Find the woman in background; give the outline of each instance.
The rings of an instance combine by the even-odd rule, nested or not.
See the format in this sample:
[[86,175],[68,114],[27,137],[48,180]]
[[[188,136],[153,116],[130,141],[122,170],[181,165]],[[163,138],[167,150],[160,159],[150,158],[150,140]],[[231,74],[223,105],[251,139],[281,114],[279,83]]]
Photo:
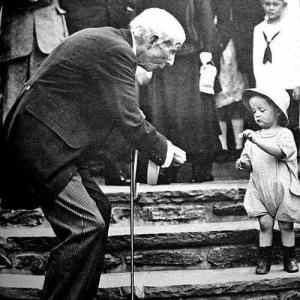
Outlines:
[[[215,96],[218,118],[221,130],[220,139],[222,146],[222,151],[217,154],[216,160],[221,162],[224,161],[235,160],[239,157],[243,145],[240,135],[243,130],[246,117],[246,112],[241,102],[243,89],[250,86],[254,86],[251,57],[252,47],[252,34],[254,26],[263,19],[263,11],[261,5],[260,0],[212,0],[212,5],[214,13],[217,30],[218,43],[217,48],[217,57],[216,62],[219,69],[219,73],[218,78],[221,91]],[[229,125],[231,125],[234,138],[230,139],[229,133]]]

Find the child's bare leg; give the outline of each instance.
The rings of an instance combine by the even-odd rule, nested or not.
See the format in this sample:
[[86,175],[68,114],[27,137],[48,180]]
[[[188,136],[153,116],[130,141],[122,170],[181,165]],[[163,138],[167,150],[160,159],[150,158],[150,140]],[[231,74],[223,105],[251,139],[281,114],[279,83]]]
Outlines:
[[281,237],[282,245],[287,247],[291,247],[295,246],[295,239],[294,224],[291,222],[286,222],[278,221],[279,228],[281,233]]
[[294,224],[291,222],[286,222],[280,221],[278,222],[281,234],[282,245],[283,251],[283,258],[284,270],[290,273],[297,272],[299,271],[298,265],[296,260],[295,247],[295,239]]
[[273,239],[273,235],[274,219],[269,215],[263,215],[258,218],[259,223],[260,227],[259,238],[259,246],[261,247],[265,247],[272,246]]

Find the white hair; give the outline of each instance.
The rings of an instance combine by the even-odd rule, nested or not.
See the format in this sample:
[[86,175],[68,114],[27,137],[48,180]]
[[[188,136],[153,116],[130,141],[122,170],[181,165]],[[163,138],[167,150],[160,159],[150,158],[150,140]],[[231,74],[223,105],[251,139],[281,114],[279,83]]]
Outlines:
[[150,8],[145,10],[138,15],[130,22],[129,26],[131,30],[136,37],[143,38],[143,35],[151,34],[156,35],[160,38],[165,39],[171,39],[178,43],[183,44],[186,38],[185,33],[183,28],[176,18],[171,14],[165,10],[158,8]]

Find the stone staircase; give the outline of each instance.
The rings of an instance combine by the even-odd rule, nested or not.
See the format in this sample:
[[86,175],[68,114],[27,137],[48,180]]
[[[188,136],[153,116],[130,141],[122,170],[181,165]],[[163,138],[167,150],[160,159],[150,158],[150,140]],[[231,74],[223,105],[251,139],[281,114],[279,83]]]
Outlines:
[[[243,299],[267,300],[300,299],[300,273],[290,274],[282,271],[280,250],[277,246],[274,252],[273,265],[270,274],[257,276],[253,273],[256,258],[257,230],[258,226],[255,220],[248,219],[243,209],[242,202],[247,182],[246,180],[218,181],[198,184],[174,184],[162,186],[150,186],[142,185],[138,186],[139,196],[135,204],[135,236],[136,294],[139,299],[185,299],[194,300],[214,299],[218,300]],[[0,219],[0,255],[0,300],[37,299],[42,286],[45,267],[49,251],[57,242],[52,230],[43,217],[39,210],[32,212],[23,211],[2,213]],[[105,258],[105,272],[100,281],[97,299],[130,299],[130,244],[129,221],[129,187],[116,187],[102,186],[103,191],[109,196],[113,206],[108,248]],[[298,257],[300,259],[300,227],[296,227]],[[276,244],[279,244],[279,232],[275,231]]]

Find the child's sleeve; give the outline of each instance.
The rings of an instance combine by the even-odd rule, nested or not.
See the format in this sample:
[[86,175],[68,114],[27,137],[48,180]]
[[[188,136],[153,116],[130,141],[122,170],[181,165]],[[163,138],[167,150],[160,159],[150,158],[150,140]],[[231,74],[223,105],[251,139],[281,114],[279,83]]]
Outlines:
[[282,159],[283,160],[288,161],[295,158],[296,155],[297,157],[297,150],[293,134],[292,133],[289,129],[285,128],[279,135],[278,137],[277,144],[280,148],[284,156]]

